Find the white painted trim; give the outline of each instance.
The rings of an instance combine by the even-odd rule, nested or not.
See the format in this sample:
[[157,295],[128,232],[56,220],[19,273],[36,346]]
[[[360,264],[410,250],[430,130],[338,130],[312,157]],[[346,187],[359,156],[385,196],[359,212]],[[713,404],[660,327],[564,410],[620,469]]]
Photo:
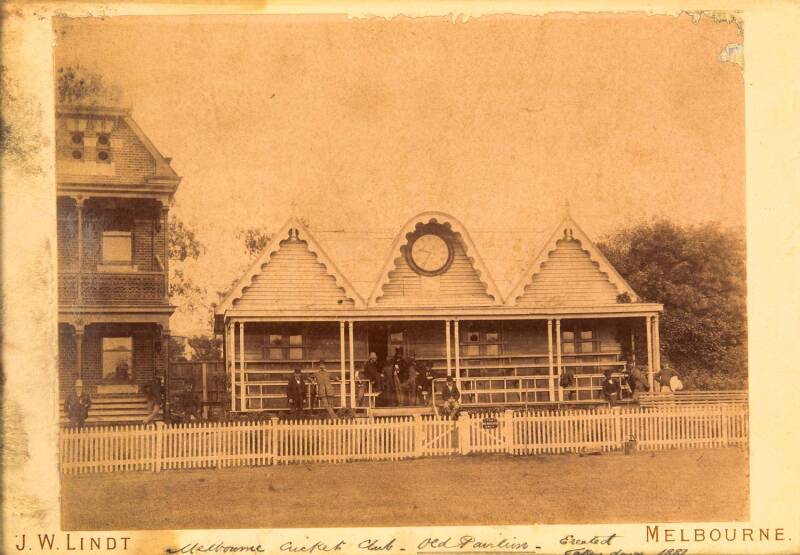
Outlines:
[[478,251],[466,228],[459,220],[448,214],[437,211],[427,211],[416,215],[405,223],[398,232],[393,243],[386,261],[382,268],[379,279],[367,301],[368,306],[373,306],[383,294],[383,288],[389,281],[389,274],[394,268],[394,262],[401,254],[401,248],[405,243],[406,234],[413,232],[417,224],[426,224],[434,220],[439,223],[449,224],[453,232],[459,235],[466,254],[478,274],[479,280],[486,285],[487,294],[494,298],[493,305],[503,305],[503,299],[496,284]]
[[564,230],[568,228],[572,230],[572,237],[580,242],[581,248],[589,254],[591,260],[598,264],[598,270],[607,275],[610,283],[616,287],[619,294],[626,293],[630,296],[632,303],[638,303],[640,298],[628,283],[617,271],[570,215],[566,214],[537,255],[533,259],[512,290],[505,302],[509,306],[517,306],[519,298],[523,296],[526,288],[531,282],[534,276],[540,272],[542,264],[548,260],[550,253],[557,248],[557,243],[564,235]]
[[233,308],[233,301],[242,297],[245,288],[251,285],[255,277],[261,273],[262,266],[269,263],[274,253],[278,252],[281,242],[288,238],[290,229],[298,229],[298,239],[306,242],[310,251],[317,256],[317,260],[326,267],[328,274],[334,277],[337,286],[343,288],[346,295],[354,302],[356,307],[364,307],[365,303],[350,282],[342,273],[319,245],[313,235],[296,217],[292,216],[284,224],[272,237],[269,243],[259,255],[249,269],[236,284],[217,308],[215,314],[222,315]]

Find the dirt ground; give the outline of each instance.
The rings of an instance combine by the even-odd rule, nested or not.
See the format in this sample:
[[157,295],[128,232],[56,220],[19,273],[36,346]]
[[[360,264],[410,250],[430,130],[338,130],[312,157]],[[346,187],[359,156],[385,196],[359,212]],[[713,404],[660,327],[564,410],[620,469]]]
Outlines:
[[627,456],[617,452],[595,456],[559,455],[512,457],[504,455],[459,456],[392,462],[301,465],[251,468],[74,476],[62,477],[62,522],[65,530],[382,526],[613,522],[732,521],[748,519],[748,464],[746,451],[730,449],[642,452]]

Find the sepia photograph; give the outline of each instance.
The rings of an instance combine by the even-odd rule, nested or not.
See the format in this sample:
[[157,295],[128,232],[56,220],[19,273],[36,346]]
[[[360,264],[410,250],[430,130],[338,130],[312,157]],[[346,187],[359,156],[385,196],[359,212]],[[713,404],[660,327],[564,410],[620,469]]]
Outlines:
[[738,17],[685,13],[675,17],[634,14],[554,14],[532,17],[350,19],[338,16],[160,17],[59,18],[55,22],[55,116],[57,201],[59,445],[62,523],[65,530],[395,526],[539,523],[745,521],[749,518],[748,397],[745,249],[743,23]]

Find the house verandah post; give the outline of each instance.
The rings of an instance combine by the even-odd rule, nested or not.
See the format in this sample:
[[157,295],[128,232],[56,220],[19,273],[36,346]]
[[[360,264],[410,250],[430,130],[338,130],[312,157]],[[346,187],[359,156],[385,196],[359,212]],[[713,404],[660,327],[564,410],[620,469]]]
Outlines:
[[[556,365],[555,374],[558,379],[560,385],[560,377],[562,373],[562,350],[561,327],[561,318],[556,319]],[[559,400],[563,400],[563,392],[559,385]]]
[[82,304],[83,295],[82,290],[83,256],[83,228],[84,206],[85,198],[81,196],[75,196],[75,202],[77,214],[77,298],[77,303]]
[[656,374],[660,373],[661,369],[661,362],[660,339],[660,317],[658,313],[656,313],[653,318],[654,338],[654,342],[653,346],[654,352],[654,370]]
[[449,378],[452,374],[451,359],[451,339],[450,320],[445,320],[445,328],[446,350],[446,363],[447,375]]
[[348,333],[349,345],[349,362],[350,384],[350,405],[352,409],[356,409],[356,386],[357,388],[355,371],[354,350],[354,324],[353,320],[348,320],[348,327],[349,335]]
[[648,381],[648,385],[651,392],[655,392],[654,389],[653,345],[651,320],[652,320],[650,315],[645,316],[646,338],[647,363]]
[[83,379],[83,342],[85,329],[83,324],[74,324],[74,332],[76,351],[76,371],[77,379]]
[[345,320],[339,320],[340,336],[340,385],[339,408],[342,408],[346,406],[346,374],[345,370],[346,366],[346,356],[345,333]]
[[246,376],[245,347],[245,322],[241,321],[239,325],[240,331],[239,336],[240,358],[240,408],[243,412],[247,409],[246,400]]
[[[554,390],[554,375],[553,352],[553,319],[547,319],[547,337],[548,359],[549,392],[549,399],[551,402],[555,401]],[[561,391],[559,386],[559,400],[561,400]]]
[[235,391],[236,383],[234,367],[235,363],[235,343],[234,339],[235,333],[235,322],[229,322],[225,327],[226,357],[225,355],[227,369],[230,382],[231,393],[230,408],[231,412],[236,411],[235,400]]
[[455,362],[455,380],[456,386],[460,391],[461,387],[460,351],[460,342],[459,321],[457,318],[454,322],[454,340]]

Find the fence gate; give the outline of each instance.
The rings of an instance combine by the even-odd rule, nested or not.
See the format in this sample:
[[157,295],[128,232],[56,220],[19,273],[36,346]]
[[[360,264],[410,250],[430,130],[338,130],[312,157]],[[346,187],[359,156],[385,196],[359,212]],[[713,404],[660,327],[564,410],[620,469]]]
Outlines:
[[501,413],[472,414],[464,415],[459,423],[462,431],[460,439],[460,448],[462,454],[475,453],[493,453],[508,452],[511,446],[512,436],[512,411]]

